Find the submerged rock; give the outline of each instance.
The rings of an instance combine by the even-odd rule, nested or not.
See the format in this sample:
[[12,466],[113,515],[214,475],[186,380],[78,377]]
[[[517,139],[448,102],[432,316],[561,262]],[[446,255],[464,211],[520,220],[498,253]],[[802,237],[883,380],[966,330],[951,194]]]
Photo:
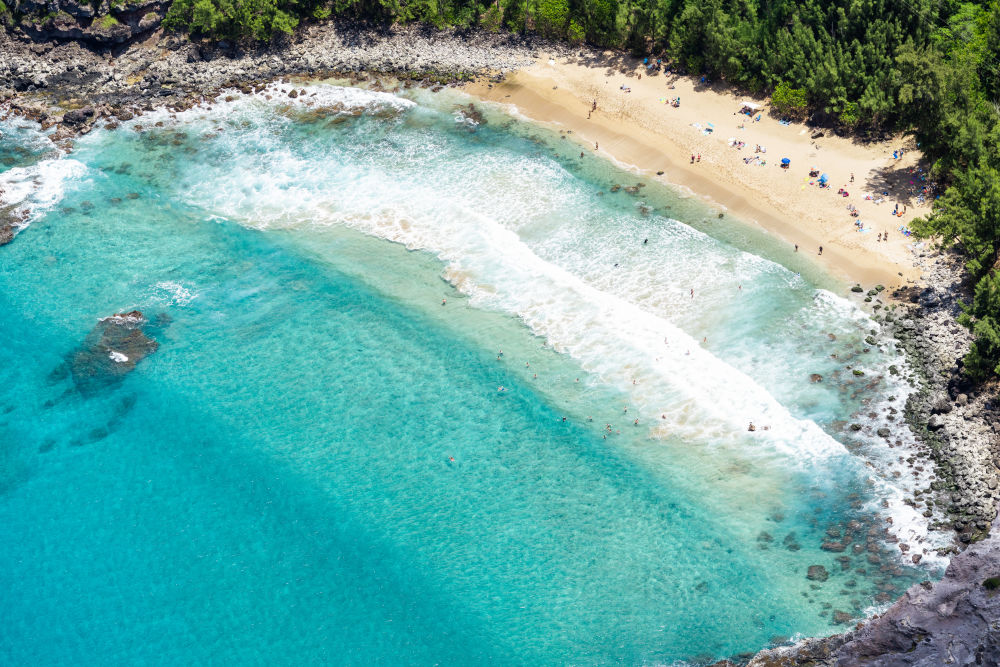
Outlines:
[[78,390],[85,395],[90,395],[121,382],[128,373],[134,370],[139,361],[158,350],[158,342],[145,334],[142,329],[148,322],[139,310],[126,313],[116,314],[100,320],[87,336],[81,349],[72,355],[68,363],[71,376]]
[[[6,245],[12,241],[15,235],[17,230],[25,220],[25,215],[21,212],[16,211],[12,206],[5,207],[0,206],[0,246]],[[0,189],[0,204],[2,204],[2,189]]]
[[825,567],[821,565],[813,565],[808,567],[807,576],[808,580],[824,582],[829,578],[829,574]]

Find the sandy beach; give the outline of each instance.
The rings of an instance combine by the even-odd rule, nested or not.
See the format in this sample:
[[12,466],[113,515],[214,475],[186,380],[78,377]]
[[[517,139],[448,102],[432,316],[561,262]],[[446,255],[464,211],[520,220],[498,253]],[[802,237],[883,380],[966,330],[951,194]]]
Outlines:
[[[723,85],[703,84],[699,79],[662,73],[650,75],[640,61],[623,60],[585,61],[543,55],[533,66],[509,74],[503,83],[478,82],[467,86],[467,91],[485,100],[514,105],[519,113],[530,119],[571,131],[578,142],[643,175],[688,189],[742,220],[756,224],[810,254],[835,277],[869,286],[880,283],[890,288],[920,277],[912,259],[913,239],[898,229],[930,211],[930,200],[920,201],[920,155],[911,138],[896,137],[890,141],[867,144],[794,122],[783,122],[769,111],[765,99],[734,95]],[[818,178],[809,176],[812,166],[828,176],[829,188],[820,188]],[[745,101],[761,107],[750,116],[740,113]],[[894,150],[906,148],[902,158],[893,158]],[[906,210],[901,217],[892,214],[897,205]],[[789,169],[780,168],[782,157],[790,160]],[[859,215],[852,218],[849,206],[853,204]],[[877,240],[882,232],[888,232],[886,241]],[[679,107],[670,103],[680,97]]]

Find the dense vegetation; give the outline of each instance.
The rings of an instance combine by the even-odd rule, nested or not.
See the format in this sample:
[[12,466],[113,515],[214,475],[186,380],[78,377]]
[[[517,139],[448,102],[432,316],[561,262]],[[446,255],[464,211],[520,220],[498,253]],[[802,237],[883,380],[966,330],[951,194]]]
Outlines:
[[978,287],[962,321],[976,332],[976,344],[966,361],[968,371],[979,378],[1000,373],[1000,279],[996,267],[1000,242],[1000,129],[996,105],[1000,84],[1000,0],[962,3],[950,0],[531,0],[175,0],[166,20],[167,26],[217,37],[265,39],[294,30],[299,21],[337,16],[383,23],[421,21],[440,26],[474,26],[491,31],[533,32],[551,38],[626,49],[667,59],[690,72],[703,73],[751,90],[772,93],[773,105],[787,113],[813,116],[814,120],[860,131],[911,130],[934,165],[933,176],[950,185],[928,218],[915,224],[916,232],[960,243]]

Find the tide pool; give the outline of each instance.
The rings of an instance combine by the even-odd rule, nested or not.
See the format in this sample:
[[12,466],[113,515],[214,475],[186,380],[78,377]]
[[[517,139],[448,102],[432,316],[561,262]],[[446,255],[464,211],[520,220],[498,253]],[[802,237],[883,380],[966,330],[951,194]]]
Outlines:
[[[902,409],[906,388],[892,383],[887,367],[906,362],[890,347],[864,350],[874,322],[829,290],[836,287],[771,240],[735,223],[720,224],[702,204],[652,182],[628,192],[640,179],[578,152],[571,141],[486,108],[481,119],[458,93],[381,93],[314,82],[300,98],[243,96],[175,115],[162,110],[78,139],[71,154],[54,155],[37,128],[4,126],[0,184],[32,223],[0,251],[0,585],[0,661],[6,664],[303,664],[700,664],[795,637],[837,631],[834,612],[860,616],[929,573],[906,565],[889,539],[905,539],[918,554],[933,542],[920,515],[900,501],[921,480],[894,473],[912,436],[901,422],[892,424],[897,445],[869,436],[890,405]],[[140,309],[159,348],[116,384],[86,396],[61,368],[102,317]],[[858,434],[841,428],[852,419],[866,424]],[[884,530],[892,515],[898,538]]]

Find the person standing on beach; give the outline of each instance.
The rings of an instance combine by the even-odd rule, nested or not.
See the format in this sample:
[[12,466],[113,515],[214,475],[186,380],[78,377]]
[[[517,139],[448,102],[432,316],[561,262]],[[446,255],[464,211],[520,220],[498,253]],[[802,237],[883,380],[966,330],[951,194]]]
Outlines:
[[794,251],[797,252],[799,248],[798,244],[794,244]]
[[822,255],[823,251],[823,247],[821,246],[819,246],[819,255]]

